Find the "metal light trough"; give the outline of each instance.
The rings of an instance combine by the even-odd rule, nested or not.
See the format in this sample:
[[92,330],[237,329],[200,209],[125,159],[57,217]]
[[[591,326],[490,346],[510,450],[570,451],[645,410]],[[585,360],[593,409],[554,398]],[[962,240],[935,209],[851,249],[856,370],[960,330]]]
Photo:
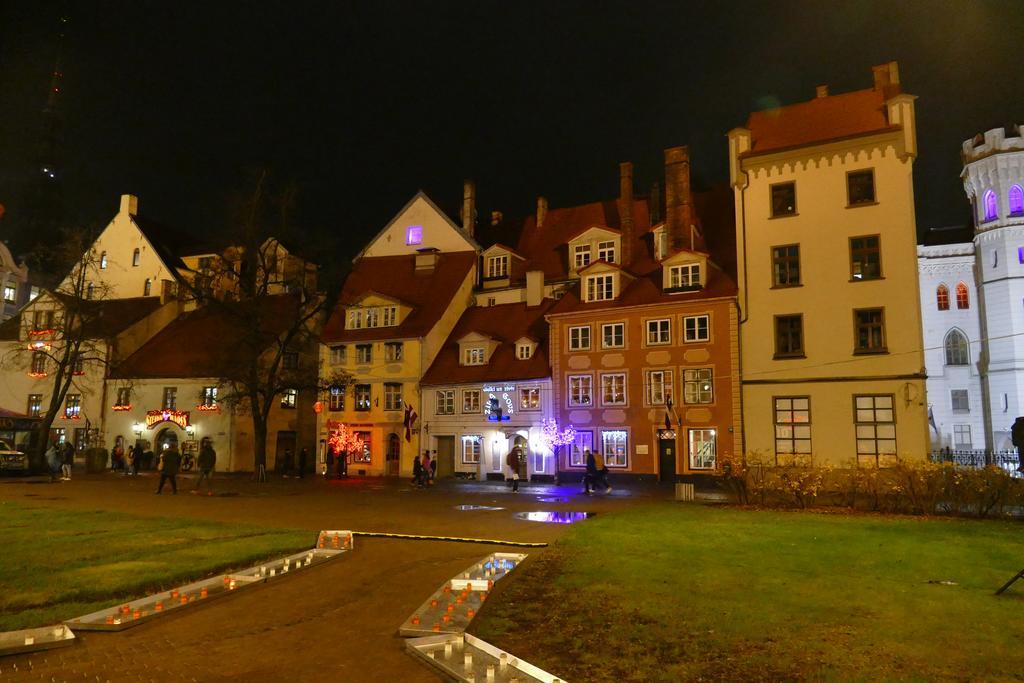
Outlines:
[[353,537],[349,531],[321,531],[315,548],[256,565],[241,571],[217,576],[192,583],[65,621],[67,625],[77,630],[120,631],[136,626],[173,611],[221,597],[248,586],[269,581],[313,566],[317,566],[353,548]]
[[493,553],[447,582],[432,595],[403,623],[399,630],[400,635],[408,637],[428,635],[438,633],[461,633],[480,609],[495,581],[500,580],[516,567],[528,555],[516,553]]
[[56,625],[0,633],[0,656],[33,652],[68,646],[73,644],[75,637],[73,633],[66,625],[60,624]]
[[454,680],[466,683],[566,683],[565,681],[486,642],[467,633],[433,635],[406,640],[406,647],[412,653]]

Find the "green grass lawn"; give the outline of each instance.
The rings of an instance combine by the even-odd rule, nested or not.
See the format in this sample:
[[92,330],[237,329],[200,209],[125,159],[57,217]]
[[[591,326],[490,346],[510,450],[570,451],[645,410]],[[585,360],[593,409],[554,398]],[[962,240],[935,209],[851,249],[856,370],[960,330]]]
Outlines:
[[316,533],[182,519],[154,518],[107,512],[87,512],[29,507],[5,502],[0,505],[0,631],[51,624],[175,585],[313,546]]
[[[573,526],[565,538],[501,583],[470,631],[569,681],[796,680],[1019,680],[1024,673],[1024,579],[999,598],[992,593],[1024,566],[1024,524],[1010,522],[759,511],[664,503],[594,518]],[[928,582],[953,581],[955,586]]]

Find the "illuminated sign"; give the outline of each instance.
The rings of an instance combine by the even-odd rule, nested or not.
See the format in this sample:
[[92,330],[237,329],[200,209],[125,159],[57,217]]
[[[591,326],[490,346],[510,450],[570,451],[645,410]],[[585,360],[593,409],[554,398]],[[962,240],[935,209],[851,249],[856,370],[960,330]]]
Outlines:
[[146,412],[146,425],[148,429],[152,429],[157,425],[163,422],[171,422],[183,428],[189,427],[189,417],[190,415],[188,411],[169,410],[154,410]]
[[[514,403],[508,392],[515,392],[515,385],[497,385],[495,386],[485,386],[483,390],[488,393],[488,399],[484,406],[484,412],[488,421],[507,421],[514,412]],[[500,399],[498,395],[500,392]]]

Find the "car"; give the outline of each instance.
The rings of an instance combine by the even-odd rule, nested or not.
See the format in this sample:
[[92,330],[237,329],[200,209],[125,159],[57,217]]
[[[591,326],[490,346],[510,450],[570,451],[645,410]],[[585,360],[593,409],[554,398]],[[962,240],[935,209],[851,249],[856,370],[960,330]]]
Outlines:
[[0,472],[12,472],[27,473],[29,470],[29,457],[24,453],[17,450],[5,441],[0,440]]

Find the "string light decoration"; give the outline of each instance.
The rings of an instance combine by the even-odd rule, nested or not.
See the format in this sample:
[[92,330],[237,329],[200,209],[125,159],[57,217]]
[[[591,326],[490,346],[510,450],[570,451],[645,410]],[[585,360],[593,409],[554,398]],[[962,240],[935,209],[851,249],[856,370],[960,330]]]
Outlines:
[[208,404],[198,404],[195,409],[200,412],[220,412],[220,407],[218,403]]
[[576,431],[573,425],[569,425],[564,429],[560,430],[557,421],[553,418],[546,418],[541,420],[541,432],[540,437],[549,450],[555,451],[557,447],[567,445],[573,443],[576,437]]
[[363,439],[357,435],[357,433],[343,423],[331,423],[332,430],[327,445],[337,453],[363,454],[365,446]]
[[119,404],[112,406],[112,411],[130,411],[134,407],[130,404]]

